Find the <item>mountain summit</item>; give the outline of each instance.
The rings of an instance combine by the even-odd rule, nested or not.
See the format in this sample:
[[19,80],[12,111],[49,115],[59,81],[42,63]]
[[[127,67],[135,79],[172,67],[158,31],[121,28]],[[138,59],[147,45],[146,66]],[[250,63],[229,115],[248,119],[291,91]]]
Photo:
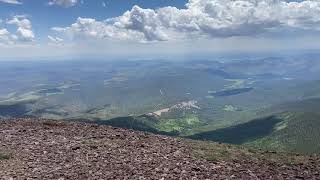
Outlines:
[[238,146],[175,138],[107,126],[83,123],[54,121],[35,119],[8,119],[0,122],[0,177],[4,179],[193,179],[294,179],[298,178],[315,179],[319,176],[320,169],[318,165],[320,161],[319,156],[305,156],[297,154],[289,154],[248,150]]

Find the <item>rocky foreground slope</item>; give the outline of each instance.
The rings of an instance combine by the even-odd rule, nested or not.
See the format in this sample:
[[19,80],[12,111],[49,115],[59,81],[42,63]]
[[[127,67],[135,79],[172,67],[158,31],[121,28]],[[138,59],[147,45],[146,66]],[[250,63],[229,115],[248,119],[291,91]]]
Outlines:
[[9,119],[0,122],[0,178],[5,179],[320,179],[320,161],[318,156],[305,156],[294,154],[287,154],[271,152],[256,152],[238,147],[228,145],[179,139],[129,130],[91,124],[71,123],[42,120],[22,119]]

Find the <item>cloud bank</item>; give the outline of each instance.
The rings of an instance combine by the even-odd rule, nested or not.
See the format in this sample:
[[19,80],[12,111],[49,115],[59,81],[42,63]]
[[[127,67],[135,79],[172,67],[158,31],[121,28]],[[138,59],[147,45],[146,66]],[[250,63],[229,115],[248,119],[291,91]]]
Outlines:
[[31,21],[24,16],[14,16],[12,19],[7,21],[7,24],[15,25],[17,28],[16,34],[17,40],[28,42],[33,41],[35,38],[35,36],[32,30],[32,28]]
[[111,18],[101,21],[91,18],[78,18],[75,23],[67,27],[58,27],[52,28],[58,36],[72,40],[87,39],[99,39],[128,40],[141,42],[178,40],[200,38],[221,38],[239,36],[251,36],[280,33],[286,31],[309,31],[320,31],[320,1],[316,0],[312,0],[297,2],[288,2],[281,0],[189,0],[184,9],[178,9],[175,7],[165,7],[157,9],[144,9],[138,6],[134,6],[131,10],[118,17]]
[[15,33],[9,32],[10,31],[6,28],[1,28],[0,26],[0,44],[5,44],[9,45],[21,43],[26,43],[35,41],[35,37],[34,33],[32,29],[32,24],[31,22],[26,16],[22,15],[18,15],[14,16],[10,19],[5,21],[5,24],[10,25],[12,25],[16,27],[16,31]]
[[69,7],[75,6],[77,4],[78,0],[51,0],[50,2],[49,0],[49,5],[56,5],[61,6],[66,8]]
[[0,2],[11,4],[21,4],[23,3],[17,0],[0,0]]

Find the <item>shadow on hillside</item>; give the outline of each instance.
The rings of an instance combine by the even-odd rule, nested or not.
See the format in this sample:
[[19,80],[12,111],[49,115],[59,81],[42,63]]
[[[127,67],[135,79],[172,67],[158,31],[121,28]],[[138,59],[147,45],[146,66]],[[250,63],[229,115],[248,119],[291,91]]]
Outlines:
[[153,127],[153,125],[152,121],[151,121],[140,119],[135,118],[135,117],[128,116],[126,117],[121,117],[115,118],[108,120],[97,120],[93,121],[79,120],[82,122],[92,123],[102,125],[109,125],[109,126],[122,128],[135,130],[139,131],[148,132],[152,133],[157,134],[172,136],[177,136],[178,134],[174,132],[166,132],[160,131]]
[[268,135],[272,132],[275,125],[276,124],[282,121],[282,120],[274,116],[270,116],[268,117],[255,120],[242,124],[226,128],[206,132],[193,135],[188,137],[188,138],[200,140],[208,140],[218,142],[234,144],[242,144],[246,142],[260,138],[261,138]]
[[26,105],[21,103],[20,104],[18,103],[19,104],[7,105],[0,105],[0,116],[11,117],[24,117],[28,111],[27,112]]

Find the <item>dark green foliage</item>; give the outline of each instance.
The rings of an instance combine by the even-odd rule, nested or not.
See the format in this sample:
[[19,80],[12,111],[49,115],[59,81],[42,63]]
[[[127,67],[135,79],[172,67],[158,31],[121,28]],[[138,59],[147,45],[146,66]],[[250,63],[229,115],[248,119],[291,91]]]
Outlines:
[[151,126],[153,126],[151,122],[142,119],[138,119],[128,116],[130,117],[123,117],[115,118],[105,121],[95,121],[95,123],[100,124],[107,125],[111,125],[111,126],[124,128],[136,130],[143,131],[152,132],[156,133],[158,131]]
[[[281,151],[305,153],[309,154],[316,153],[320,153],[320,114],[311,112],[285,112],[268,117],[250,121],[246,123],[226,128],[210,131],[189,136],[189,138],[196,139],[208,140],[227,143],[238,144],[243,144],[249,147],[268,150]],[[314,102],[316,101],[308,100],[309,103]],[[300,106],[290,106],[296,108]],[[302,103],[301,105],[306,105],[306,103]]]
[[109,125],[115,127],[130,129],[141,131],[149,132],[157,134],[172,135],[177,135],[176,133],[172,132],[164,132],[157,130],[154,126],[154,122],[144,117],[135,117],[130,116],[126,117],[123,117],[115,118],[108,120],[86,121],[88,122],[103,125]]
[[207,72],[213,75],[219,76],[224,78],[227,79],[234,79],[243,78],[247,78],[250,76],[243,74],[245,73],[229,73],[225,71],[219,69],[215,69],[209,68],[205,70],[207,71]]
[[240,94],[252,91],[254,89],[250,87],[247,88],[242,88],[232,89],[220,91],[212,93],[208,93],[211,95],[216,96],[222,96],[220,97],[227,96],[231,96]]
[[277,150],[295,152],[306,153],[310,154],[315,153],[320,153],[320,114],[316,113],[304,112],[287,112],[279,115],[279,118],[283,118],[285,124],[280,125],[281,128],[275,129],[272,133],[265,137],[252,142],[247,143],[247,145],[252,147],[259,148]]
[[293,112],[320,112],[320,98],[313,98],[309,99],[304,99],[299,101],[295,101],[279,104],[281,105],[275,105],[262,111],[262,113],[280,113],[288,111]]
[[98,110],[100,110],[104,108],[107,108],[111,107],[111,104],[106,104],[104,105],[100,108],[93,108],[85,111],[85,113],[94,113]]
[[21,117],[23,116],[28,112],[24,103],[17,103],[19,104],[7,105],[0,105],[0,116],[17,117]]
[[276,116],[271,116],[271,117],[255,120],[242,124],[222,129],[218,129],[218,130],[201,133],[190,136],[189,137],[189,138],[196,139],[209,140],[219,142],[237,144],[242,144],[246,142],[261,138],[268,135],[272,132],[275,125],[276,124],[282,120],[275,117]]
[[10,156],[5,154],[1,154],[0,152],[0,162],[2,160],[6,160],[10,158]]

